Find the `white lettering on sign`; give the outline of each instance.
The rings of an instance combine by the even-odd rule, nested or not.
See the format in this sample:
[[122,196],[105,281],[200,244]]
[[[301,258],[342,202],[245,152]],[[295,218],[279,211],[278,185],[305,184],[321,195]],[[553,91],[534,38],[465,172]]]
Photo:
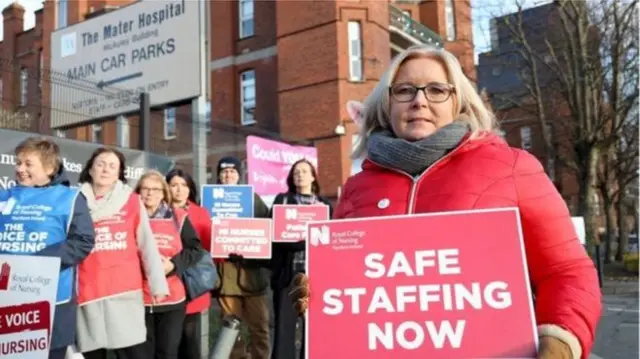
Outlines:
[[23,223],[6,223],[0,232],[0,252],[25,253],[34,253],[46,248],[46,242],[49,236],[48,232],[26,231]]
[[[428,312],[432,310],[443,310],[447,312],[469,310],[503,310],[512,306],[512,296],[506,282],[498,280],[488,282],[452,283],[448,279],[448,283],[424,283],[413,285],[399,285],[392,288],[379,286],[369,289],[363,287],[327,289],[322,296],[324,304],[323,313],[327,315],[338,315],[346,310],[352,314],[399,313],[417,309],[421,312]],[[453,348],[460,348],[465,328],[468,323],[464,320],[442,320],[419,322],[414,321],[375,323],[367,324],[369,350],[402,348],[409,350],[418,349],[428,341],[433,348],[442,348],[447,344]],[[421,250],[413,252],[408,256],[402,251],[395,252],[389,259],[380,253],[370,253],[364,257],[364,276],[373,279],[402,277],[409,278],[424,276],[429,271],[433,271],[437,278],[462,274],[459,257],[459,249],[453,249]]]
[[95,228],[95,244],[92,252],[113,251],[121,251],[127,249],[127,231],[118,231],[113,234],[108,226],[102,226]]
[[40,310],[33,310],[31,311],[5,314],[3,319],[0,323],[0,328],[4,327],[9,328],[14,327],[18,327],[26,325],[31,325],[40,323]]

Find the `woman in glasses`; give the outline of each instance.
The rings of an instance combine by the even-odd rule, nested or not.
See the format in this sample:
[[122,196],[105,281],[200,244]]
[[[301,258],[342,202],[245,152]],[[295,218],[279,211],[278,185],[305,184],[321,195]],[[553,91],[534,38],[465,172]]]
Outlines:
[[[600,293],[594,265],[579,242],[566,205],[536,158],[526,151],[509,147],[495,132],[495,119],[463,72],[457,59],[447,51],[426,46],[415,46],[404,51],[397,56],[365,102],[362,111],[360,141],[354,153],[355,158],[366,155],[363,171],[347,180],[333,218],[337,219],[497,208],[518,206],[529,273],[536,299],[535,313],[540,341],[538,359],[588,358],[601,310]],[[300,273],[296,279],[301,288],[297,293],[308,294],[306,277]],[[297,296],[297,307],[304,309],[308,297]]]

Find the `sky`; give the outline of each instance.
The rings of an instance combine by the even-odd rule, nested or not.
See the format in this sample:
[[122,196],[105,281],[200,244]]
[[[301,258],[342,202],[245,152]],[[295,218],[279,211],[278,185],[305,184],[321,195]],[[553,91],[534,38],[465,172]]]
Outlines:
[[[490,19],[495,16],[517,11],[517,4],[520,3],[527,7],[535,6],[550,2],[549,0],[470,0],[472,5],[473,28],[474,40],[476,54],[488,50],[490,42],[489,27]],[[34,11],[42,8],[42,4],[43,0],[16,0],[20,4],[25,8],[25,29],[33,28],[35,20]],[[13,0],[0,0],[0,9],[3,9],[15,0]],[[2,39],[2,33],[3,29],[0,26],[0,39]]]

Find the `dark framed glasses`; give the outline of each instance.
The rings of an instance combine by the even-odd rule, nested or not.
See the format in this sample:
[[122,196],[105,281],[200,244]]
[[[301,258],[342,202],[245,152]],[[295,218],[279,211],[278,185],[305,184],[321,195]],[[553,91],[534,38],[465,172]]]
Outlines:
[[441,103],[447,101],[451,95],[451,94],[455,92],[455,87],[450,84],[433,82],[420,87],[407,83],[403,83],[395,84],[389,87],[389,94],[398,102],[410,102],[414,100],[419,91],[422,91],[429,102],[436,103]]

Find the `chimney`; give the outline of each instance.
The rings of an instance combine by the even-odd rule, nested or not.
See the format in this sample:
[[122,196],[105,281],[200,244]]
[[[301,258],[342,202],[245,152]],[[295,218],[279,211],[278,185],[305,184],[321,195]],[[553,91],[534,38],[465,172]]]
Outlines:
[[25,9],[15,1],[2,10],[3,19],[3,23],[4,37],[6,38],[9,34],[14,37],[18,34],[24,31],[24,15]]
[[35,16],[35,25],[34,27],[38,33],[38,34],[42,34],[43,22],[44,12],[44,8],[40,8],[42,9],[39,9],[34,12]]

